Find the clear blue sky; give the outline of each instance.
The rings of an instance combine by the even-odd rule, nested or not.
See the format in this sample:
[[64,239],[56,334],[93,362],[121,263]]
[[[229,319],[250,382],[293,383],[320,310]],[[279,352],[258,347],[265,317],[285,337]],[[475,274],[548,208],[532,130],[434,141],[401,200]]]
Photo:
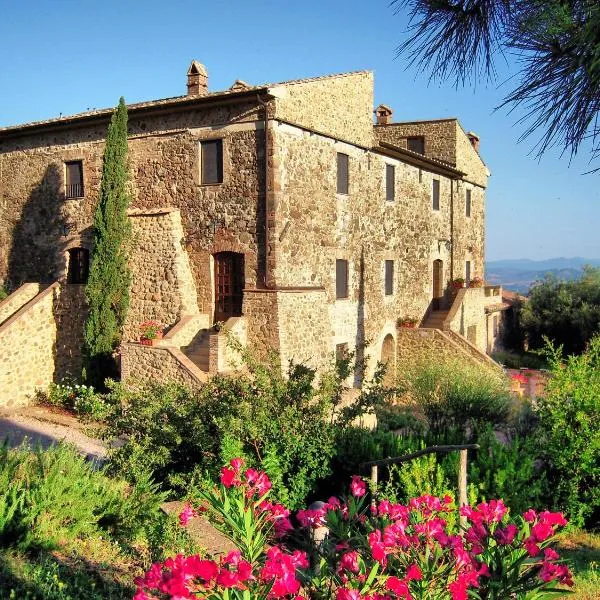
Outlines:
[[[496,86],[481,84],[475,89],[455,90],[450,84],[428,86],[426,74],[406,69],[404,61],[395,58],[395,48],[406,23],[404,15],[394,15],[387,0],[305,0],[299,3],[286,0],[173,0],[169,2],[153,0],[34,0],[18,2],[0,1],[0,127],[114,105],[121,94],[133,102],[185,94],[185,72],[192,57],[207,65],[211,90],[227,89],[238,78],[253,84],[369,68],[375,72],[376,104],[384,102],[394,108],[396,121],[457,116],[465,128],[479,133],[482,141],[482,153],[492,172],[487,199],[487,259],[577,256],[600,259],[600,175],[582,175],[590,168],[584,151],[569,167],[568,157],[561,158],[559,151],[547,153],[539,162],[530,152],[534,140],[517,143],[521,129],[512,125],[518,116],[494,111],[503,96]],[[501,80],[510,74],[509,66],[500,64]]]

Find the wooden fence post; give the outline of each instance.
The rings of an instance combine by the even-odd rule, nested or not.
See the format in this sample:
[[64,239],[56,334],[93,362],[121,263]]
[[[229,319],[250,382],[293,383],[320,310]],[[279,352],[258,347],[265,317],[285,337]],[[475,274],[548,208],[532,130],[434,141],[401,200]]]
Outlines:
[[[458,476],[459,501],[458,502],[459,508],[468,504],[467,495],[467,454],[468,452],[466,449],[460,450],[460,456]],[[466,517],[460,516],[460,520],[461,526],[466,526],[467,522]]]

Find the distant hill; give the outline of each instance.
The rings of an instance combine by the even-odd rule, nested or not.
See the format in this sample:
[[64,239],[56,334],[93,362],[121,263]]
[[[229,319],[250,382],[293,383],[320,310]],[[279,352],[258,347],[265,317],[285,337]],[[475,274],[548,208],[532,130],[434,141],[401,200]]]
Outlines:
[[569,280],[577,278],[581,275],[584,265],[588,264],[600,268],[600,259],[588,259],[579,257],[567,258],[562,257],[537,261],[529,259],[517,259],[490,261],[486,262],[486,281],[495,284],[502,284],[505,288],[526,294],[533,283],[543,278],[546,273],[551,273],[560,279]]

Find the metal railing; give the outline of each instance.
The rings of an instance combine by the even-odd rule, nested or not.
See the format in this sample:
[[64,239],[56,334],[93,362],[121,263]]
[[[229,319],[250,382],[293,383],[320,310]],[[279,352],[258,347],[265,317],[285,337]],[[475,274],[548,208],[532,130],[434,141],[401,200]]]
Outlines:
[[83,189],[83,183],[75,183],[73,184],[67,184],[65,190],[65,198],[79,198],[84,196]]

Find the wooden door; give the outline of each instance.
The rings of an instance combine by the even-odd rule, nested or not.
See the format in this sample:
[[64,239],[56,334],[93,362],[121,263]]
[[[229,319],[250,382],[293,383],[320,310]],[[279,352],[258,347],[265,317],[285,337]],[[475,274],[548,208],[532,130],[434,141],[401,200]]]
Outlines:
[[432,287],[433,291],[432,300],[432,310],[439,310],[442,308],[443,294],[444,296],[443,287],[443,261],[438,259],[433,262],[433,280]]
[[215,306],[214,321],[226,321],[229,317],[240,316],[242,313],[242,309],[244,278],[244,255],[239,253],[229,252],[222,252],[214,255]]

